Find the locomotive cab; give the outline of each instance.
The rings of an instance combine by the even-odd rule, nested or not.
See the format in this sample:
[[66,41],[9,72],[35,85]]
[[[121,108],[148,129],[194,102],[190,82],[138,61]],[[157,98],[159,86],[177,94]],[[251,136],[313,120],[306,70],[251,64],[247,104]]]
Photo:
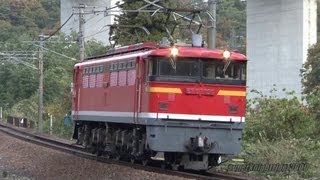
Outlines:
[[[175,55],[174,59],[169,56],[164,56],[169,53],[164,50],[160,50],[149,57],[147,63],[148,69],[147,74],[149,97],[149,111],[155,114],[158,123],[147,126],[147,142],[150,148],[157,152],[164,152],[165,161],[182,165],[186,169],[191,169],[202,170],[217,165],[221,162],[221,156],[226,156],[240,153],[240,148],[241,132],[244,126],[246,75],[246,60],[234,55],[228,51],[213,51],[202,48],[182,47],[177,47],[179,54]],[[165,126],[161,128],[156,126],[161,124]],[[202,52],[197,54],[194,52]]]

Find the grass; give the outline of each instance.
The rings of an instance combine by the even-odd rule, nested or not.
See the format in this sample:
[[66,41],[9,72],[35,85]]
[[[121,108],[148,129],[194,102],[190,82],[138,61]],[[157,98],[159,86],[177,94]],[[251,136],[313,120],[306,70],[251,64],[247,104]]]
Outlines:
[[[272,142],[264,140],[253,143],[249,143],[243,142],[243,149],[241,154],[236,158],[244,159],[243,165],[250,164],[268,164],[300,164],[304,163],[309,164],[305,171],[274,172],[268,171],[269,172],[255,171],[247,172],[254,176],[264,177],[268,179],[309,179],[320,178],[320,142],[315,140],[309,139],[292,139],[290,140],[282,139]],[[227,170],[228,165],[233,164],[240,164],[231,161],[219,167],[222,170]]]

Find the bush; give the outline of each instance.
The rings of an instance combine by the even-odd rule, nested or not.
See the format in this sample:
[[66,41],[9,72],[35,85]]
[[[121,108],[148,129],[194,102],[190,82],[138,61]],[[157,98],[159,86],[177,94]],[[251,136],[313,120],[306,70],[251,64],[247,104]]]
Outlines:
[[320,132],[320,90],[319,90],[317,91],[316,91],[307,95],[306,98],[307,104],[308,102],[308,107],[313,115],[315,116],[316,122],[315,121],[316,129],[316,133],[319,138]]
[[242,146],[242,152],[239,157],[245,159],[245,164],[288,164],[305,163],[309,164],[309,169],[306,171],[294,172],[282,172],[284,173],[268,172],[264,173],[258,172],[251,172],[257,175],[261,175],[273,179],[282,179],[285,177],[288,179],[297,179],[315,177],[320,177],[320,156],[317,155],[320,153],[320,142],[317,140],[316,115],[318,103],[319,96],[314,97],[308,96],[307,99],[308,105],[303,104],[292,92],[287,92],[287,98],[278,98],[275,96],[266,96],[257,91],[253,91],[261,96],[250,100],[249,100],[247,105],[246,126],[244,130]]
[[261,175],[268,176],[272,176],[272,179],[278,178],[282,178],[285,176],[289,177],[289,179],[295,179],[315,177],[320,177],[320,156],[318,155],[320,152],[320,142],[315,140],[309,139],[299,139],[283,140],[285,139],[277,141],[271,142],[266,140],[258,141],[254,143],[249,143],[243,144],[243,150],[240,156],[245,159],[245,163],[260,164],[284,164],[307,163],[308,165],[307,171],[294,172],[286,173],[285,172],[281,173],[266,172],[264,173],[255,173]]
[[287,94],[291,96],[289,99],[281,98],[281,99],[274,96],[263,96],[249,100],[247,106],[246,125],[243,138],[245,141],[252,142],[260,141],[265,139],[271,141],[279,140],[283,139],[302,138],[307,138],[313,136],[315,129],[315,120],[314,116],[308,108],[308,107],[302,104],[291,92]]

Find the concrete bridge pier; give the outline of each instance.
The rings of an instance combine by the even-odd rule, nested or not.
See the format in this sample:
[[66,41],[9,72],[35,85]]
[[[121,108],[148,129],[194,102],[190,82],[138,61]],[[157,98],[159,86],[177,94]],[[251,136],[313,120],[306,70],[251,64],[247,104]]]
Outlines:
[[[270,90],[274,87],[279,90],[273,94],[279,97],[286,97],[285,93],[281,91],[284,88],[290,91],[295,91],[298,97],[301,97],[302,86],[301,83],[300,70],[307,57],[308,48],[317,42],[317,5],[316,0],[247,0],[247,55],[249,59],[248,68],[248,82],[249,90],[255,89],[266,95],[270,95]],[[256,96],[249,93],[249,98]]]

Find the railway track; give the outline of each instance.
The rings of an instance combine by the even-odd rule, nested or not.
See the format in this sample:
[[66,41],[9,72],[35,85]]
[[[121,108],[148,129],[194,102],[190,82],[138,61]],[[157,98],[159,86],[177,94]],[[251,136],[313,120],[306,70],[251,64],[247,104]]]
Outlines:
[[246,177],[235,175],[221,173],[215,172],[208,172],[200,174],[193,172],[185,172],[177,171],[162,169],[160,167],[152,166],[145,166],[138,164],[133,164],[129,162],[123,161],[118,161],[98,156],[86,151],[85,149],[80,146],[75,145],[70,143],[60,141],[43,136],[28,132],[23,129],[15,127],[11,125],[5,124],[0,122],[0,131],[18,139],[57,150],[85,158],[95,160],[106,163],[112,164],[116,164],[142,170],[164,174],[182,177],[186,178],[199,179],[210,179],[215,180],[219,179],[234,180],[240,180],[255,179],[251,177]]

